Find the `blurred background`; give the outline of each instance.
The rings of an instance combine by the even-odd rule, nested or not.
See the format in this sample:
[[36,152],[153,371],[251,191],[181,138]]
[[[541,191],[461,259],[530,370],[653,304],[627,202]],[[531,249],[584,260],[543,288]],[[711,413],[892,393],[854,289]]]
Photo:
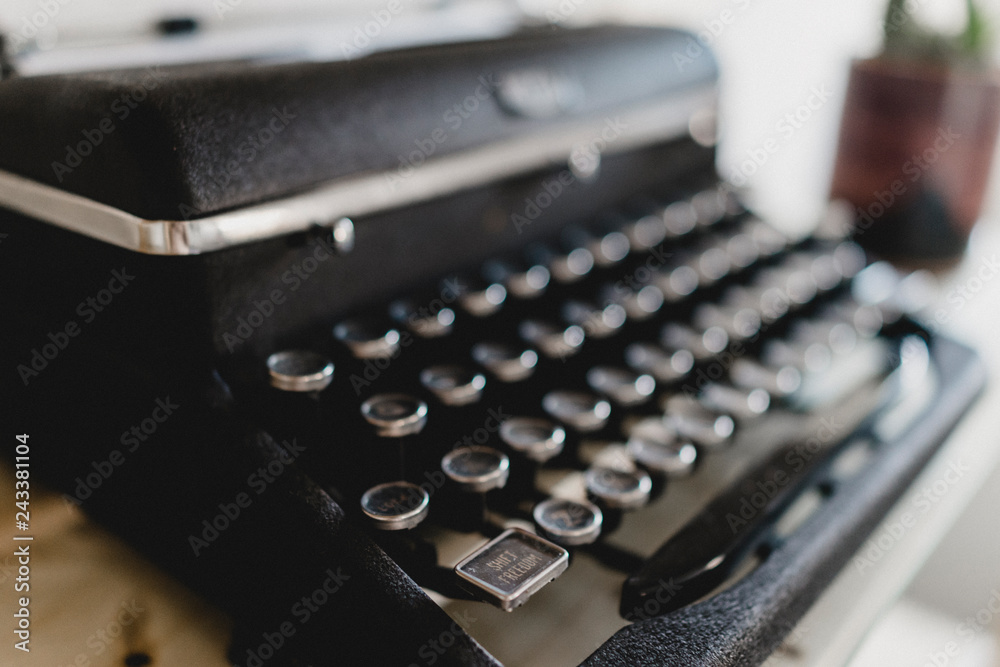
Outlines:
[[[0,5],[0,30],[24,38],[25,62],[41,70],[58,66],[58,45],[81,40],[107,46],[146,32],[164,17],[192,17],[207,32],[246,31],[277,49],[303,48],[295,22],[305,19],[312,25],[314,57],[343,57],[346,48],[389,48],[397,44],[438,39],[443,31],[452,34],[502,32],[526,13],[540,21],[580,24],[610,20],[683,26],[698,34],[698,42],[714,50],[720,65],[722,130],[718,166],[721,176],[748,188],[750,201],[760,213],[788,230],[812,228],[828,198],[839,124],[851,59],[873,56],[881,46],[884,3],[867,0],[704,0],[694,3],[647,0],[522,0],[518,2],[428,2],[424,0],[398,0],[399,14],[368,44],[359,47],[356,30],[391,5],[387,0],[344,1],[285,0],[280,4],[259,0],[4,0]],[[995,631],[1000,625],[1000,525],[995,516],[1000,503],[1000,476],[994,471],[988,483],[975,493],[909,587],[902,601],[884,615],[851,667],[883,665],[1000,665],[1000,644],[987,632],[976,632],[974,641],[967,641],[963,630],[977,614]],[[965,3],[952,0],[912,0],[921,22],[956,32],[962,21]],[[1000,227],[1000,170],[994,168],[982,219],[974,234],[996,236]],[[747,170],[747,157],[772,139],[779,147],[761,164]],[[976,300],[977,309],[998,310],[997,285],[990,285]],[[981,2],[996,30],[1000,30],[1000,1]],[[790,125],[787,117],[812,101],[807,118]],[[430,8],[444,13],[431,25],[418,18]],[[939,654],[953,640],[962,648],[958,655]],[[1000,442],[1000,434],[985,433],[978,436]],[[201,49],[192,36],[191,53]]]

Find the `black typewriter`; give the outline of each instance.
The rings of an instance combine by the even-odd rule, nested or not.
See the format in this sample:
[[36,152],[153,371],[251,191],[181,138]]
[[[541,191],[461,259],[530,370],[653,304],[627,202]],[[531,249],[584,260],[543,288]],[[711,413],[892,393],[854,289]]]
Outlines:
[[337,62],[221,62],[6,78],[0,82],[0,217],[7,379],[19,429],[33,433],[35,474],[235,620],[229,659],[236,665],[750,665],[764,661],[876,526],[975,398],[985,379],[974,352],[923,327],[907,303],[907,279],[867,257],[831,215],[809,238],[791,238],[755,215],[715,171],[717,70],[710,53],[676,66],[689,35],[670,29],[611,26],[582,29],[534,29],[499,38],[386,51]]

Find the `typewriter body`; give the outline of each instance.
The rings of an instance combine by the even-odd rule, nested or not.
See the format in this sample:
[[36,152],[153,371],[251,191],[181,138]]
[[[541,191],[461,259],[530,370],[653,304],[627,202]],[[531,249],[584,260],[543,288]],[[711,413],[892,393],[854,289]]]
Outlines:
[[928,460],[981,388],[983,375],[972,351],[924,329],[898,297],[900,282],[836,230],[790,239],[750,212],[715,172],[717,69],[709,53],[677,67],[688,36],[676,30],[610,26],[575,30],[530,30],[501,39],[413,48],[331,63],[215,63],[6,79],[0,83],[0,193],[8,385],[13,388],[15,415],[45,451],[34,465],[44,481],[235,619],[230,658],[236,665],[636,665],[757,664],[767,658]]

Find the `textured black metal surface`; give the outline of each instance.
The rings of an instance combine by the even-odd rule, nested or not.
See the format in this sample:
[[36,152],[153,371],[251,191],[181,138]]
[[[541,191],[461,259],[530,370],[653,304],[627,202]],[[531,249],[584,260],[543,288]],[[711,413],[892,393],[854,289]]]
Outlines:
[[[355,61],[269,65],[229,63],[72,75],[56,75],[0,81],[0,168],[85,196],[147,218],[178,220],[290,194],[340,176],[400,168],[400,157],[419,149],[428,157],[457,152],[560,123],[579,115],[602,118],[647,100],[661,98],[693,84],[710,84],[716,78],[714,59],[704,56],[679,71],[670,58],[685,45],[686,33],[664,29],[611,27],[572,31],[535,31],[504,41],[444,45],[375,54]],[[502,109],[493,93],[498,75],[527,67],[542,67],[572,81],[583,92],[571,113],[540,119],[510,114]],[[472,96],[475,112],[453,110]],[[417,141],[432,142],[432,148],[420,149]]]
[[837,490],[833,497],[761,565],[738,584],[703,602],[657,618],[640,621],[619,631],[584,663],[589,667],[732,666],[757,665],[765,661],[851,557],[917,475],[985,385],[985,369],[973,351],[945,339],[935,339],[931,345],[932,360],[942,379],[941,391],[928,408],[895,442],[883,443],[880,452],[863,473]]

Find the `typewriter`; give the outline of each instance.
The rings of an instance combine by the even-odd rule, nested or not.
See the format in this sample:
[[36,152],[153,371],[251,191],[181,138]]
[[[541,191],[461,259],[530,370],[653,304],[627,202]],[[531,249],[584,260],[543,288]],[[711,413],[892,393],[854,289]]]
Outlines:
[[18,429],[32,434],[34,474],[234,620],[229,658],[234,665],[750,665],[766,660],[901,494],[979,393],[985,376],[974,352],[922,325],[908,299],[910,280],[864,254],[833,211],[808,237],[790,237],[757,216],[715,171],[717,68],[709,52],[676,64],[691,36],[672,29],[607,26],[578,29],[532,29],[497,38],[398,49],[335,62],[237,60],[5,78],[0,83],[0,219],[7,379]]

